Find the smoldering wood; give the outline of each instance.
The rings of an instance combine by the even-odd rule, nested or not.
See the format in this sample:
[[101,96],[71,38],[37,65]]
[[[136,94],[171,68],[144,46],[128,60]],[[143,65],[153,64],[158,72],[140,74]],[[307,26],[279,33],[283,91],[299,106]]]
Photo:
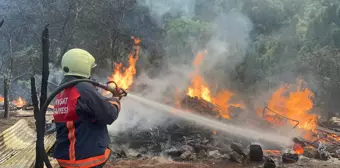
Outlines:
[[[245,138],[225,133],[212,130],[201,126],[196,123],[177,118],[169,118],[167,125],[162,125],[141,131],[136,127],[125,130],[112,137],[116,146],[125,146],[129,149],[133,149],[142,155],[152,155],[159,156],[160,153],[163,153],[175,160],[191,160],[199,158],[213,158],[230,159],[234,161],[242,163],[247,156],[249,150],[246,148],[252,142]],[[218,112],[215,105],[200,99],[187,97],[181,105],[185,108],[190,109],[200,109],[200,114],[206,116],[215,117]],[[279,149],[278,145],[269,144],[275,149]],[[183,149],[183,147],[188,148],[193,148],[193,151]],[[124,148],[120,148],[116,150],[124,150]],[[223,122],[230,122],[229,119]]]
[[[175,160],[183,161],[184,160],[191,160],[209,158],[227,158],[233,161],[243,163],[248,156],[251,161],[261,161],[264,156],[262,148],[260,145],[253,144],[250,140],[230,134],[215,131],[196,124],[196,123],[176,118],[176,119],[168,119],[168,125],[163,125],[155,127],[142,131],[138,129],[138,127],[129,129],[117,134],[116,136],[113,136],[113,140],[117,146],[122,146],[126,145],[128,149],[133,149],[139,153],[139,155],[153,155],[158,156],[162,153],[165,154]],[[185,97],[181,103],[181,107],[193,111],[198,111],[201,115],[210,117],[215,116],[218,112],[216,106],[198,98]],[[320,139],[313,143],[302,138],[294,138],[292,141],[300,144],[304,147],[311,147],[317,150]],[[263,127],[267,129],[275,129],[275,126],[261,123],[267,123],[267,121],[260,118],[256,119],[253,119],[252,123],[256,126]],[[284,149],[271,142],[269,142],[264,139],[260,139],[258,143],[265,144],[266,149],[278,150],[280,151]],[[297,154],[291,153],[284,156],[285,162],[295,162]],[[222,122],[231,123],[240,123],[240,121],[236,119],[230,120],[221,120]],[[333,148],[327,147],[327,150],[333,151],[332,156],[337,156],[335,152],[338,148]],[[275,166],[275,163],[271,162],[267,162],[267,166]],[[188,146],[194,150],[188,150]],[[280,154],[274,157],[281,157],[281,154]],[[119,151],[125,149],[120,147]],[[116,157],[121,157],[123,156],[116,155]],[[335,144],[326,144],[329,146]],[[167,102],[171,104],[172,102]]]
[[216,105],[215,105],[211,103],[196,97],[185,96],[181,102],[181,104],[184,108],[188,108],[193,110],[196,112],[200,113],[204,115],[212,115],[217,116],[219,113]]
[[290,153],[285,153],[283,154],[282,155],[282,162],[285,163],[296,163],[299,159],[299,158],[298,154]]

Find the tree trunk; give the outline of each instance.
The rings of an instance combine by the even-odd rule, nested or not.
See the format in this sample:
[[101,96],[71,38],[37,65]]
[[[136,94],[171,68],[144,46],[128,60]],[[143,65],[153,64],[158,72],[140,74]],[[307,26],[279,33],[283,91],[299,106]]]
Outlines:
[[10,117],[9,112],[9,107],[8,92],[8,80],[5,76],[4,81],[4,118],[8,118],[7,119]]
[[42,54],[43,52],[42,59],[42,74],[41,89],[40,104],[40,108],[41,108],[45,101],[47,97],[48,78],[49,76],[49,36],[48,25],[47,25],[42,33]]
[[[44,168],[43,163],[44,161],[47,168],[52,168],[52,167],[48,159],[44,146],[44,142],[45,126],[46,119],[45,117],[46,111],[40,111],[38,105],[37,100],[36,98],[35,113],[39,113],[36,117],[36,128],[37,132],[36,151],[36,161],[35,168]],[[42,107],[47,98],[47,90],[49,71],[49,65],[48,67],[49,60],[48,55],[49,57],[49,36],[48,25],[47,25],[42,33],[42,50],[43,56],[42,60],[43,64],[42,73],[41,90],[40,103],[40,107]],[[33,87],[31,88],[35,88],[35,86]],[[34,95],[32,95],[33,99]],[[34,94],[34,92],[31,93]],[[31,83],[32,85],[32,80]]]
[[[41,136],[40,133],[39,129],[41,126],[41,124],[39,122],[39,104],[36,89],[35,82],[35,78],[33,77],[31,77],[31,96],[32,102],[34,109],[34,117],[36,121],[35,123],[37,132],[37,137]],[[35,168],[39,168],[43,167],[43,158],[40,151],[41,151],[42,147],[41,146],[41,142],[40,138],[37,138],[36,145],[36,155]]]

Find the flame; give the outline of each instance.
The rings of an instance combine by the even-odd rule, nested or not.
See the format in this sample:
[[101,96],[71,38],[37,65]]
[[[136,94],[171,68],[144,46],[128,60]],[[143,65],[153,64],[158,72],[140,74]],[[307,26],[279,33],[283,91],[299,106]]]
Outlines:
[[199,72],[199,68],[203,60],[205,55],[207,55],[207,50],[203,51],[205,52],[198,52],[193,62],[194,68],[195,68],[194,72],[191,77],[191,84],[188,88],[187,91],[187,95],[191,97],[197,97],[214,104],[217,105],[219,111],[221,116],[227,119],[229,119],[230,118],[229,113],[229,107],[231,106],[243,108],[243,104],[230,104],[229,101],[234,94],[234,93],[231,92],[227,90],[222,90],[222,91],[218,93],[213,97],[209,88],[207,84],[204,80],[200,75]]
[[215,130],[211,132],[214,134],[215,136],[217,133]]
[[123,67],[123,63],[115,64],[115,68],[113,74],[110,76],[108,78],[109,81],[115,81],[119,87],[123,89],[127,89],[132,85],[134,81],[134,77],[136,73],[136,63],[139,57],[139,53],[140,47],[139,45],[141,41],[139,38],[132,37],[130,38],[134,40],[134,52],[131,52],[129,55],[129,60],[128,58],[129,65],[127,68]]
[[23,107],[27,102],[23,99],[21,98],[23,97],[19,97],[18,99],[13,101],[12,103],[17,107]]
[[199,67],[202,61],[203,61],[204,55],[205,54],[208,52],[206,50],[204,53],[200,52],[198,52],[193,62],[193,64],[195,68],[195,70],[193,74],[191,82],[191,86],[188,88],[187,95],[189,95],[191,97],[196,97],[201,98],[206,101],[211,102],[211,92],[207,85],[203,79],[199,74]]
[[281,126],[285,125],[285,122],[279,118],[273,115],[268,115],[264,116],[265,119],[271,123],[277,125]]
[[277,156],[281,155],[281,151],[279,150],[263,150],[264,154],[268,155],[272,155]]
[[340,136],[335,134],[331,134],[330,137],[334,139],[336,141],[340,142]]
[[3,103],[4,101],[4,97],[0,96],[0,103]]
[[[282,85],[272,96],[268,103],[268,107],[272,110],[278,113],[291,119],[297,120],[300,122],[298,126],[300,128],[311,130],[315,128],[316,126],[316,116],[315,114],[311,114],[307,113],[313,108],[313,103],[311,99],[314,95],[308,88],[302,89],[301,86],[301,80],[299,80],[299,86],[296,92],[289,92],[289,96],[285,96],[283,95],[287,93],[290,86],[286,85]],[[290,122],[293,126],[297,123],[292,121]],[[268,119],[266,120],[270,121],[272,120]]]
[[304,153],[304,149],[301,144],[295,143],[293,147],[294,152],[299,155],[303,155]]

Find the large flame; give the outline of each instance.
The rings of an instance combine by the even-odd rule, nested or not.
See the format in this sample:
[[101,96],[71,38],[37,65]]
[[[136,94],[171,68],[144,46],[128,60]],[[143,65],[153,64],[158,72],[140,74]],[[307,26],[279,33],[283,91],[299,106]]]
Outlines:
[[22,106],[26,105],[27,102],[21,97],[20,97],[16,100],[15,100],[12,102],[14,106],[15,105],[17,107],[24,107]]
[[192,75],[191,86],[189,87],[188,88],[187,94],[191,97],[196,97],[201,98],[209,102],[211,102],[212,98],[211,97],[211,92],[207,85],[203,79],[199,74],[199,67],[204,58],[204,54],[207,54],[207,51],[203,52],[205,53],[199,52],[198,52],[193,62],[193,63],[195,70],[193,74]]
[[127,89],[133,84],[135,73],[136,75],[136,63],[139,57],[139,50],[140,48],[139,43],[142,41],[138,38],[136,38],[132,36],[131,38],[134,40],[134,51],[129,54],[129,65],[127,68],[123,67],[122,63],[116,64],[115,63],[115,68],[113,74],[110,76],[108,78],[109,81],[113,81],[116,82],[119,87],[123,89]]
[[191,77],[191,84],[188,88],[187,91],[187,95],[191,97],[197,97],[202,99],[208,102],[215,104],[218,108],[221,116],[228,119],[230,118],[229,113],[229,108],[230,106],[239,107],[243,107],[242,104],[230,104],[229,101],[234,94],[231,92],[227,90],[223,90],[214,96],[211,95],[211,91],[207,84],[204,80],[200,75],[199,70],[199,68],[203,60],[205,55],[207,55],[208,51],[203,51],[205,52],[198,52],[193,62],[193,63],[195,70]]
[[[313,108],[313,103],[311,99],[314,95],[310,90],[306,88],[302,89],[301,84],[301,80],[299,80],[299,86],[296,91],[292,92],[289,92],[288,96],[284,95],[288,93],[288,89],[291,87],[287,85],[282,85],[272,96],[268,103],[268,107],[272,110],[282,115],[300,122],[298,126],[300,128],[306,129],[310,130],[315,128],[316,126],[316,116],[315,114],[311,114],[307,113]],[[292,126],[296,124],[296,122],[291,122]],[[272,120],[266,119],[270,122]]]

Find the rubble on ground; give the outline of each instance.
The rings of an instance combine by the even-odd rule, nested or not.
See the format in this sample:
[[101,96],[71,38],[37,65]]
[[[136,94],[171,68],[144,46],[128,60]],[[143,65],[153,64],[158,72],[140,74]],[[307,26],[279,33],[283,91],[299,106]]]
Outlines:
[[[235,135],[230,135],[199,126],[192,122],[176,119],[169,119],[168,125],[164,125],[152,128],[142,131],[138,131],[138,128],[131,128],[112,137],[116,148],[118,146],[125,147],[117,150],[124,150],[128,149],[137,152],[139,156],[163,156],[176,161],[194,161],[210,159],[243,164],[250,162],[255,162],[262,163],[263,167],[276,167],[281,164],[290,164],[299,162],[299,158],[304,156],[311,159],[328,160],[335,157],[339,157],[340,149],[333,144],[333,148],[330,147],[330,144],[318,145],[318,142],[310,142],[300,137],[292,138],[292,142],[299,145],[304,152],[298,154],[294,152],[293,147],[288,152],[280,147],[271,144],[266,146],[274,146],[271,150],[264,149],[260,144],[255,144],[248,140],[241,137],[235,137]],[[188,97],[182,101],[182,108],[187,109],[192,109],[199,112],[203,115],[216,116],[218,113],[214,105],[201,99]],[[119,160],[125,157],[116,155],[115,159]]]

